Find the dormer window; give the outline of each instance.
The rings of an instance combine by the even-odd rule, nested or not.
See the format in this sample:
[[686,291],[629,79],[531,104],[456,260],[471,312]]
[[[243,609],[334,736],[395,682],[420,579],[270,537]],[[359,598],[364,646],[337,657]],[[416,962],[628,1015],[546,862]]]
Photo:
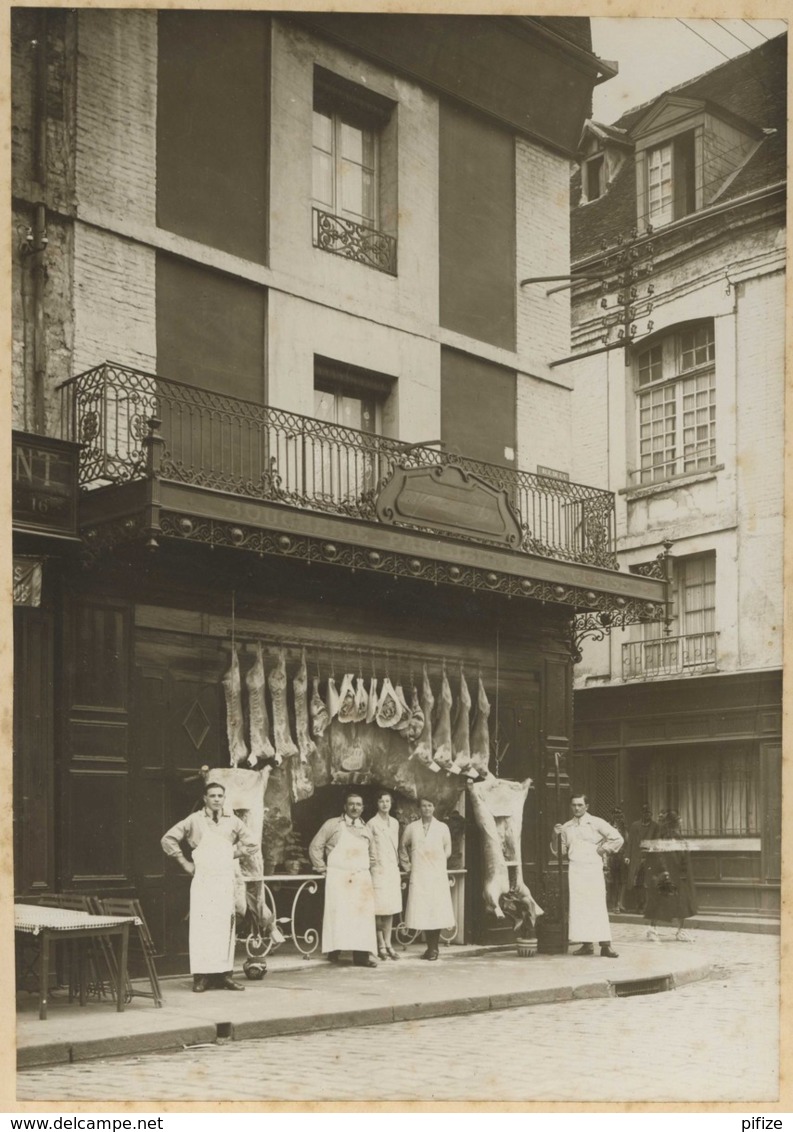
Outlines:
[[600,198],[605,190],[605,158],[603,154],[599,154],[586,161],[584,165],[584,180],[585,196],[587,201],[593,201]]
[[659,100],[630,131],[635,143],[637,218],[640,229],[664,227],[714,203],[762,141],[762,132],[751,124],[707,103],[671,96]]

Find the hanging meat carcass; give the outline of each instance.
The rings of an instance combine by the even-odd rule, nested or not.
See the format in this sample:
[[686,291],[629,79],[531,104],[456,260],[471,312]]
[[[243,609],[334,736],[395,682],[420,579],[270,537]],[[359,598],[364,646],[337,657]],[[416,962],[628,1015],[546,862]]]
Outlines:
[[253,768],[267,760],[276,759],[275,752],[269,737],[269,722],[266,704],[266,681],[261,644],[257,642],[255,647],[256,655],[254,663],[246,677],[246,684],[248,692],[250,747],[249,763]]
[[290,779],[290,787],[293,801],[300,802],[312,796],[314,792],[314,784],[311,768],[311,758],[317,754],[317,747],[309,735],[308,682],[305,647],[301,653],[301,663],[293,679],[294,705],[298,757],[291,760],[289,765]]
[[287,700],[287,680],[285,651],[282,647],[278,653],[278,662],[269,675],[268,680],[273,706],[273,726],[276,756],[280,759],[292,757],[298,753],[298,749],[293,739],[290,731]]
[[316,740],[321,740],[330,723],[330,716],[326,705],[321,698],[319,691],[319,677],[314,677],[312,682],[313,690],[310,704],[311,726],[313,735]]
[[409,742],[414,743],[418,741],[423,731],[425,722],[424,713],[420,705],[417,688],[414,685],[412,689],[410,712],[410,718],[405,729],[405,734]]
[[369,701],[363,679],[360,675],[356,680],[356,685],[354,701],[355,706],[354,717],[353,721],[357,723],[365,721],[368,713]]
[[354,678],[352,674],[344,674],[339,692],[339,703],[337,717],[340,723],[351,723],[355,721],[356,707],[355,697]]
[[516,921],[516,925],[529,923],[533,926],[537,917],[544,913],[537,904],[523,878],[521,839],[524,806],[532,781],[529,777],[521,782],[498,779],[489,772],[484,781],[473,783],[468,786],[474,817],[481,834],[484,865],[483,895],[486,907],[500,919],[505,917],[505,907]]
[[399,707],[400,714],[397,722],[393,725],[395,730],[401,733],[406,733],[410,724],[411,716],[411,710],[407,703],[402,685],[398,683],[394,690]]
[[463,771],[471,766],[470,714],[472,703],[462,664],[460,670],[460,693],[457,712],[452,733],[453,770]]
[[423,725],[417,740],[411,747],[411,758],[416,758],[425,765],[435,770],[439,769],[433,758],[432,743],[432,713],[435,701],[425,663],[423,667],[422,694],[421,706],[423,713]]
[[435,726],[432,733],[432,743],[435,762],[442,767],[449,768],[452,762],[451,710],[453,701],[451,690],[444,665],[440,695],[437,705],[437,713]]
[[375,718],[378,726],[385,728],[393,728],[401,720],[402,710],[390,679],[386,675],[384,679]]
[[477,714],[472,728],[470,752],[472,765],[480,774],[487,775],[489,768],[490,749],[489,726],[490,705],[480,676],[478,683],[477,704]]
[[227,733],[231,766],[240,766],[248,760],[249,754],[244,737],[244,726],[238,645],[232,645],[230,667],[222,679],[226,707]]

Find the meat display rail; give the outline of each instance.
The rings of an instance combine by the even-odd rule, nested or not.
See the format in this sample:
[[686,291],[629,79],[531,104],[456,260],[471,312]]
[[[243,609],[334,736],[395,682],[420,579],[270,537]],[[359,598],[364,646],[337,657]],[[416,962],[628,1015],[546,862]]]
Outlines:
[[[376,499],[397,469],[439,469],[452,465],[502,493],[517,521],[520,537],[517,552],[616,570],[614,496],[605,490],[439,451],[426,445],[409,445],[393,438],[364,432],[192,386],[108,362],[61,384],[61,430],[64,438],[81,443],[79,482],[83,490],[146,478],[146,441],[150,421],[156,421],[163,447],[158,476],[162,479],[312,511],[378,523]],[[495,541],[485,533],[456,536],[484,544]]]

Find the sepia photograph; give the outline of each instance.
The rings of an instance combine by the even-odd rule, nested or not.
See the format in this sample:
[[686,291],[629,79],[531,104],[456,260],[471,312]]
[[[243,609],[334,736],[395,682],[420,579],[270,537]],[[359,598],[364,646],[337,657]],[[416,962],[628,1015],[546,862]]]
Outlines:
[[377,9],[11,5],[7,62],[10,79],[9,392],[13,573],[13,897],[14,982],[7,1005],[17,1064],[5,1101],[16,1110],[178,1111],[182,1105],[460,1105],[755,1106],[778,1112],[780,1074],[786,297],[787,21],[776,15],[602,17],[585,11],[400,9],[396,2]]

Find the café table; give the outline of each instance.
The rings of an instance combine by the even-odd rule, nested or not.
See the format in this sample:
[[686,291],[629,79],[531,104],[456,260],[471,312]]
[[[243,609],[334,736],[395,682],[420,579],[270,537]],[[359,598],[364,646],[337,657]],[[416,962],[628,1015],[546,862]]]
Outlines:
[[[136,923],[136,917],[100,915],[75,910],[23,904],[14,904],[15,932],[34,937],[39,945],[39,1019],[47,1019],[49,976],[51,944],[67,940],[78,941],[100,937],[113,937],[116,947],[117,971],[116,982],[116,1008],[118,1012],[124,1011],[130,926]],[[80,983],[80,1005],[86,1004],[81,960]]]

